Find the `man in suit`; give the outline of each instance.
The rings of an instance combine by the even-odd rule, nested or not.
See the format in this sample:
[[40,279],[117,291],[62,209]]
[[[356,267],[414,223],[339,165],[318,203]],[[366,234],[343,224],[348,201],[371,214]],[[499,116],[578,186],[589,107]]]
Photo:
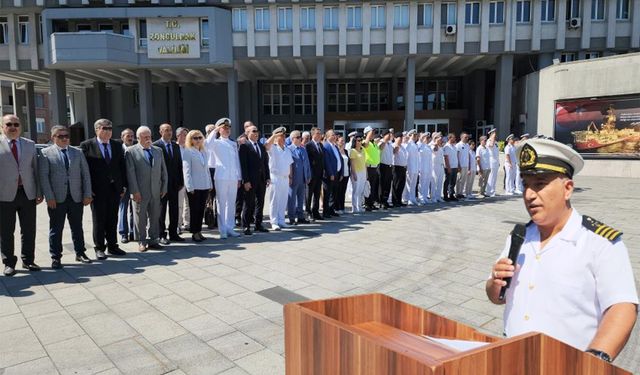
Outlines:
[[239,154],[242,178],[243,199],[242,222],[245,235],[251,235],[251,229],[250,228],[252,220],[255,220],[255,230],[261,232],[269,232],[262,224],[264,201],[266,189],[270,182],[269,157],[263,145],[258,142],[259,138],[259,133],[258,128],[252,124],[245,129],[248,140],[239,147]]
[[325,140],[323,144],[324,148],[323,152],[324,160],[323,194],[323,215],[325,219],[335,216],[335,217],[339,216],[335,209],[335,204],[337,196],[339,184],[343,174],[343,161],[338,148],[335,144],[337,137],[333,130],[328,130],[325,134]]
[[320,194],[322,186],[322,180],[324,172],[324,160],[323,147],[321,142],[322,138],[322,132],[319,128],[315,127],[311,129],[311,140],[305,146],[309,159],[311,170],[311,180],[309,184],[309,192],[306,198],[306,206],[307,214],[314,220],[322,220],[322,217],[319,212],[319,206]]
[[118,247],[117,237],[118,212],[120,200],[125,193],[127,183],[126,178],[126,169],[122,144],[115,140],[111,139],[113,128],[112,122],[107,119],[100,119],[95,121],[94,126],[96,137],[83,141],[80,145],[88,164],[91,177],[93,200],[91,204],[93,224],[93,240],[97,259],[102,260],[106,259],[106,251],[111,255],[123,255],[127,253]]
[[151,130],[145,126],[140,126],[136,133],[139,143],[128,148],[126,154],[126,161],[129,192],[134,203],[134,212],[136,228],[139,238],[139,251],[144,252],[148,249],[160,249],[162,245],[158,243],[160,234],[159,232],[161,199],[165,197],[168,186],[168,177],[162,150],[152,145]]
[[2,134],[0,134],[0,194],[0,250],[4,267],[4,276],[12,276],[16,273],[15,268],[18,259],[14,254],[14,233],[17,214],[20,221],[22,246],[21,255],[23,267],[30,271],[39,271],[40,267],[34,263],[36,220],[36,205],[43,201],[37,176],[37,155],[34,142],[25,138],[20,137],[21,131],[21,123],[17,116],[8,114],[2,117]]
[[64,228],[65,217],[69,222],[77,261],[84,263],[92,263],[85,253],[85,245],[82,221],[84,206],[89,205],[92,200],[91,177],[86,159],[81,151],[73,147],[69,147],[69,130],[66,126],[56,125],[51,130],[53,145],[43,149],[39,158],[39,175],[42,191],[47,203],[50,221],[49,240],[49,249],[52,260],[52,269],[62,269],[62,232]]
[[[133,210],[129,195],[125,193],[120,200],[119,213],[119,218],[118,231],[121,237],[121,243],[127,243],[135,238],[134,231]],[[134,144],[135,134],[133,130],[129,128],[127,128],[121,132],[121,141],[123,145],[123,150],[126,151],[126,149]]]
[[[162,138],[152,144],[162,150],[168,177],[167,194],[161,199],[160,220],[160,243],[164,245],[170,244],[170,241],[179,242],[184,242],[183,238],[178,235],[179,191],[184,187],[184,181],[182,167],[182,160],[180,147],[176,142],[172,141],[173,130],[171,124],[165,123],[160,125],[159,130]],[[168,238],[167,240],[166,221],[167,204],[169,207],[169,223]]]

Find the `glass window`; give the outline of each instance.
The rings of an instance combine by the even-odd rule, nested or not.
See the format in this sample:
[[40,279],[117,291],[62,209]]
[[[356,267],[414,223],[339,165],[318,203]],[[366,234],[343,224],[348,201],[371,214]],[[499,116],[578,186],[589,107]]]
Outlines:
[[328,112],[348,112],[357,110],[356,101],[356,83],[328,83]]
[[409,4],[395,4],[394,7],[394,28],[409,28]]
[[113,33],[113,24],[99,24],[98,26],[98,30],[101,32],[109,32]]
[[458,99],[459,95],[458,93],[459,87],[457,80],[427,80],[425,84],[416,82],[416,95],[423,95],[421,105],[427,110],[438,110],[455,109],[459,107]]
[[433,26],[433,4],[429,3],[418,4],[418,26],[431,27]]
[[232,8],[232,31],[247,31],[247,8]]
[[593,59],[601,57],[601,53],[599,52],[586,52],[585,55],[585,59]]
[[580,17],[580,0],[566,0],[566,20],[570,20],[571,18],[575,18]]
[[305,83],[301,84],[294,84],[294,114],[299,115],[312,115],[316,113],[316,85],[311,83]]
[[542,5],[541,14],[541,21],[546,22],[551,22],[555,21],[555,0],[542,0],[541,5]]
[[278,8],[278,30],[284,31],[288,31],[292,30],[292,8],[286,7],[282,7]]
[[271,83],[263,85],[263,113],[269,115],[286,115],[290,114],[290,84]]
[[255,8],[255,31],[266,31],[270,29],[270,13],[269,9],[265,7]]
[[131,33],[129,28],[129,24],[127,23],[121,25],[121,34],[124,35],[131,36]]
[[441,18],[442,26],[450,25],[454,25],[457,23],[456,8],[456,3],[441,3]]
[[470,25],[476,25],[480,24],[480,2],[466,2],[465,5],[465,24]]
[[300,14],[301,19],[300,20],[300,26],[302,30],[315,30],[315,7],[302,7]]
[[385,9],[385,5],[371,5],[371,29],[385,28],[386,24]]
[[79,32],[91,32],[92,30],[91,24],[77,24],[76,27],[76,31]]
[[629,18],[629,0],[617,0],[616,7],[616,19],[621,20],[628,20]]
[[9,36],[8,29],[9,31],[8,24],[8,18],[6,17],[0,17],[0,45],[9,43]]
[[359,6],[348,6],[347,9],[347,29],[362,29],[362,8]]
[[516,16],[516,22],[522,23],[526,23],[530,22],[530,1],[526,0],[528,1],[517,1]]
[[564,63],[565,62],[569,62],[578,60],[577,58],[577,54],[575,53],[562,53],[560,56],[560,61]]
[[504,1],[491,1],[489,9],[489,24],[500,24],[504,23]]
[[334,30],[338,29],[338,8],[336,7],[325,7],[324,10],[324,29],[327,30]]
[[37,133],[41,133],[39,134],[45,133],[46,124],[44,118],[36,118],[36,121]]
[[359,85],[360,100],[359,105],[359,111],[384,111],[389,109],[389,84],[386,82],[361,82]]
[[201,44],[204,48],[209,46],[209,27],[208,18],[201,18],[200,32],[201,38]]
[[18,16],[19,39],[19,44],[29,44],[29,16]]
[[45,101],[44,94],[38,93],[36,93],[35,96],[35,107],[38,108],[44,108],[45,106]]
[[591,5],[591,19],[594,20],[604,20],[605,18],[605,0],[592,0]]
[[140,47],[146,48],[147,44],[147,29],[146,20],[141,18],[138,22],[138,26],[139,44]]

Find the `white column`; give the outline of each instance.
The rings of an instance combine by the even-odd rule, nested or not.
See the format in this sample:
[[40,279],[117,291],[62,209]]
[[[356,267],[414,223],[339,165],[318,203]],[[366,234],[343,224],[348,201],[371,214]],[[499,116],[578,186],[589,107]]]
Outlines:
[[505,29],[504,38],[504,51],[510,51],[511,35],[513,31],[512,13],[512,0],[505,0],[504,5],[504,18],[505,26],[504,24]]
[[269,37],[270,53],[270,57],[278,57],[278,18],[277,9],[276,5],[271,4],[273,5],[269,5],[270,17],[271,22],[270,23]]
[[532,1],[533,10],[532,15],[533,19],[532,20],[532,30],[531,47],[532,51],[536,51],[540,50],[541,44],[541,13],[542,9],[540,1]]
[[66,80],[64,71],[58,70],[52,70],[49,75],[50,87],[50,107],[52,111],[52,119],[54,123],[62,125],[67,125],[67,115]]
[[370,54],[370,42],[371,20],[371,6],[368,2],[363,4],[362,15],[363,19],[362,20],[362,55],[367,56]]
[[37,15],[34,13],[29,13],[29,28],[28,32],[30,37],[29,41],[29,45],[31,65],[31,69],[35,70],[39,70],[38,41],[37,23],[38,21]]
[[251,58],[251,57],[255,57],[255,9],[253,5],[248,5],[247,8],[247,56]]
[[407,66],[405,86],[405,121],[404,130],[409,130],[414,128],[415,112],[415,73],[416,75],[415,66],[415,56],[411,56],[407,58]]
[[433,11],[433,30],[432,53],[435,54],[439,54],[441,49],[440,47],[441,37],[441,0],[434,0]]
[[293,56],[298,57],[301,55],[301,37],[300,32],[301,34],[300,27],[300,7],[297,3],[292,6],[292,32],[293,52]]
[[316,4],[315,8],[316,22],[316,28],[315,32],[316,38],[316,56],[324,56],[324,38],[323,34],[324,28],[324,13],[323,15],[324,10],[321,4]]
[[410,2],[409,5],[409,54],[414,55],[412,54],[417,54],[417,32],[418,10],[418,4],[415,2]]
[[634,0],[631,6],[632,14],[632,27],[631,48],[640,48],[640,0]]
[[385,12],[386,17],[385,42],[385,55],[393,55],[394,49],[393,47],[394,43],[394,33],[393,29],[394,23],[394,11],[393,2],[387,2]]
[[[592,0],[583,0],[581,4],[582,8],[582,12],[581,39],[581,49],[587,49],[590,47],[591,31],[591,12]],[[615,0],[609,0],[609,2],[615,2]]]
[[498,139],[505,139],[510,131],[511,109],[512,86],[513,64],[513,55],[508,54],[504,54],[499,56],[496,63],[495,98],[495,102],[494,121],[495,125],[498,130]]
[[457,22],[456,43],[456,54],[464,54],[465,34],[465,0],[457,0]]
[[238,80],[237,73],[234,67],[227,71],[227,85],[228,103],[228,107],[229,117],[234,127],[236,135],[238,135],[241,127],[240,122],[238,100]]
[[26,121],[30,134],[32,140],[37,143],[37,129],[36,118],[35,101],[34,82],[30,81],[25,83],[25,89]]
[[15,14],[9,13],[7,17],[9,33],[9,60],[10,70],[18,70],[18,60],[17,53],[18,37],[19,33],[17,20]]
[[347,14],[346,5],[342,3],[343,4],[339,4],[338,10],[339,30],[339,56],[346,56],[347,36]]
[[481,19],[481,23],[480,27],[481,31],[480,50],[481,53],[488,53],[489,49],[489,24],[490,20],[489,16],[490,8],[490,4],[488,0],[482,0]]
[[[26,124],[26,117],[23,108],[26,105],[22,91],[18,88],[21,83],[17,82],[12,82],[13,109],[13,113],[19,118]],[[30,127],[26,126],[23,130],[28,131]]]
[[567,10],[565,1],[557,1],[556,3],[558,8],[556,18],[557,27],[556,36],[556,50],[563,50],[565,47],[566,23],[566,14]]
[[138,71],[138,91],[140,111],[140,124],[152,128],[154,123],[153,120],[153,99],[152,78],[150,70],[146,69],[142,69]]
[[325,104],[325,91],[326,84],[325,73],[325,64],[323,60],[318,60],[316,64],[316,86],[317,96],[316,101],[317,127],[324,131],[325,125],[325,113],[326,109]]
[[608,4],[607,15],[607,31],[606,48],[610,49],[615,48],[616,32],[616,0],[610,0],[606,3]]

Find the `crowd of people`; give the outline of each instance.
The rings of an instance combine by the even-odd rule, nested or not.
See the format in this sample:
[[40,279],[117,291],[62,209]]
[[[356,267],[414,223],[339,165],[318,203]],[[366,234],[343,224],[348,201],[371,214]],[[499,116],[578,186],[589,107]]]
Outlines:
[[[70,133],[68,127],[57,125],[51,129],[52,144],[37,153],[33,142],[20,136],[20,120],[15,115],[3,116],[3,133],[0,145],[0,161],[7,172],[0,176],[0,217],[2,256],[6,275],[14,275],[17,258],[14,254],[13,234],[17,214],[22,231],[22,263],[27,270],[39,270],[34,261],[36,205],[45,199],[50,220],[49,245],[53,269],[62,268],[62,233],[65,221],[69,222],[77,261],[88,263],[82,225],[83,206],[91,205],[94,247],[97,259],[127,254],[117,244],[137,241],[140,252],[185,240],[181,235],[189,231],[194,242],[204,241],[203,222],[217,228],[221,239],[262,232],[328,219],[344,214],[346,197],[351,194],[351,213],[358,214],[379,209],[472,199],[475,174],[479,176],[479,195],[494,197],[500,162],[495,130],[482,137],[477,148],[467,132],[461,132],[459,142],[455,134],[403,132],[365,128],[363,134],[353,132],[344,137],[331,130],[312,129],[307,132],[293,131],[288,134],[284,127],[275,129],[269,139],[265,138],[251,121],[245,121],[242,134],[235,139],[231,138],[232,121],[225,117],[205,127],[205,133],[181,127],[175,130],[167,122],[159,126],[159,138],[154,143],[152,130],[145,126],[121,131],[120,140],[114,139],[112,121],[101,118],[94,123],[95,137],[83,141],[78,148],[70,147]],[[514,149],[515,136],[507,137],[505,165],[507,194],[521,193]],[[262,222],[265,197],[270,201],[269,227]]]

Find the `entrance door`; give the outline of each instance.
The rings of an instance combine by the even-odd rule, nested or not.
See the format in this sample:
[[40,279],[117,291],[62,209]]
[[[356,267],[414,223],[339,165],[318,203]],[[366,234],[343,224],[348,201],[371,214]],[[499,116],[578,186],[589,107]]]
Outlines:
[[430,119],[426,120],[414,120],[414,129],[419,133],[428,132],[432,134],[435,132],[440,132],[444,135],[448,134],[449,130],[449,119]]

